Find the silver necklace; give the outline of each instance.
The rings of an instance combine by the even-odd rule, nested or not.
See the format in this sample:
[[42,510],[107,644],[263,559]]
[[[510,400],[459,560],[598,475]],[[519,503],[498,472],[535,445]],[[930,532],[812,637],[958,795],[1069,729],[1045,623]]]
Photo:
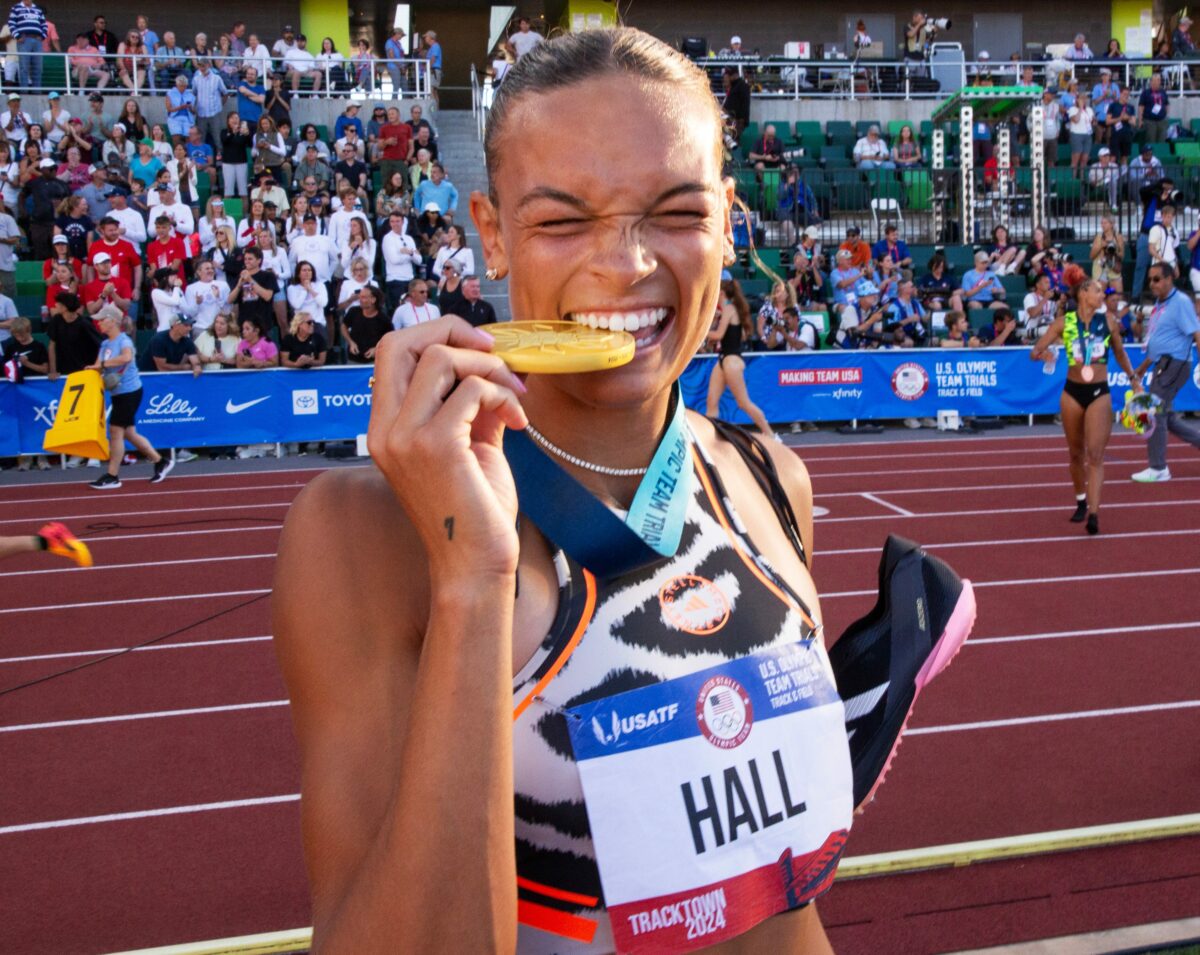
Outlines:
[[608,476],[623,477],[644,476],[648,471],[649,467],[633,468],[614,468],[589,462],[567,452],[552,443],[531,424],[527,424],[526,430],[533,439],[546,450],[555,456],[577,467]]

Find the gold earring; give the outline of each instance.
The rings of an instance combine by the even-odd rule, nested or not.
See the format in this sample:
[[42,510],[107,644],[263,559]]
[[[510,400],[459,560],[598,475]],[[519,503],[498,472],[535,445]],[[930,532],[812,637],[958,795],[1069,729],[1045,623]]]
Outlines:
[[737,259],[737,255],[735,250],[732,246],[728,246],[723,256],[723,265],[727,268],[736,263]]
[[502,277],[500,270],[493,268],[488,268],[484,274],[485,279],[489,281],[495,281]]

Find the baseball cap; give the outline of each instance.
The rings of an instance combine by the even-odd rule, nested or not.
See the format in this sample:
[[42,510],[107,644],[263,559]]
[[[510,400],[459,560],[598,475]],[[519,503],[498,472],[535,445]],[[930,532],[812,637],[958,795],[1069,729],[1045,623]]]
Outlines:
[[97,93],[93,93],[88,96],[88,100],[91,102],[97,102],[104,103],[104,97]]
[[111,262],[111,256],[106,252],[98,252],[92,259],[93,266],[99,264],[106,262]]
[[346,105],[345,109],[347,110],[351,109],[358,110],[360,107],[360,103],[352,101]]
[[302,221],[305,222],[317,222],[317,217],[310,212],[305,214]]
[[804,231],[804,236],[815,240],[819,238],[820,232],[816,226],[809,226]]
[[1111,155],[1111,151],[1106,147],[1101,147],[1098,151],[1097,155],[1100,157],[1107,156]]
[[182,324],[190,326],[194,325],[194,320],[192,317],[182,314],[175,314],[171,321],[171,325],[177,325]]
[[223,199],[219,197],[213,197],[212,202],[213,207],[224,207]]
[[57,168],[57,165],[53,159],[46,157],[39,162],[39,168]]
[[1141,151],[1142,153],[1151,152],[1153,151],[1153,145],[1147,142],[1142,145]]
[[440,212],[440,206],[435,202],[431,201],[426,203],[422,210],[425,212]]
[[836,254],[836,259],[850,259],[852,255],[851,251],[846,249],[840,249]]
[[52,244],[68,244],[68,239],[66,235],[60,233],[53,236],[52,240]]
[[978,55],[978,60],[990,60],[990,54],[987,50],[982,50]]
[[879,290],[877,286],[869,280],[865,279],[860,279],[855,286],[855,294],[860,297],[879,294]]
[[122,310],[110,303],[105,305],[96,312],[93,316],[93,322],[99,322],[108,319],[121,320],[123,316]]
[[731,45],[736,44],[740,44],[742,41],[740,36],[734,34],[730,40]]
[[849,236],[853,235],[856,236],[860,235],[860,229],[856,226],[851,225],[846,228],[845,234]]
[[51,91],[48,95],[48,99],[52,100],[60,98],[60,92],[56,91]]

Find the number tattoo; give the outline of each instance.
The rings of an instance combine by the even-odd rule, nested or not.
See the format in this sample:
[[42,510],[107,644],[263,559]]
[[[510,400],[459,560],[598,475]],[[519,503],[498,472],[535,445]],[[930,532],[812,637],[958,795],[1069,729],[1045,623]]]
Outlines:
[[447,516],[443,522],[447,532],[448,540],[453,540],[454,528],[454,524],[455,520],[453,516]]

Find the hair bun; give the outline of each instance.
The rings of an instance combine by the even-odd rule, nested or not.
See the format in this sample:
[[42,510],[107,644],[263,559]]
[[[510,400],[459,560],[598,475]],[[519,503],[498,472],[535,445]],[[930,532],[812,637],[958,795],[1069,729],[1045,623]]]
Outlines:
[[1071,263],[1064,269],[1063,278],[1065,285],[1073,291],[1077,289],[1080,284],[1088,278],[1087,274],[1083,268],[1077,263]]

